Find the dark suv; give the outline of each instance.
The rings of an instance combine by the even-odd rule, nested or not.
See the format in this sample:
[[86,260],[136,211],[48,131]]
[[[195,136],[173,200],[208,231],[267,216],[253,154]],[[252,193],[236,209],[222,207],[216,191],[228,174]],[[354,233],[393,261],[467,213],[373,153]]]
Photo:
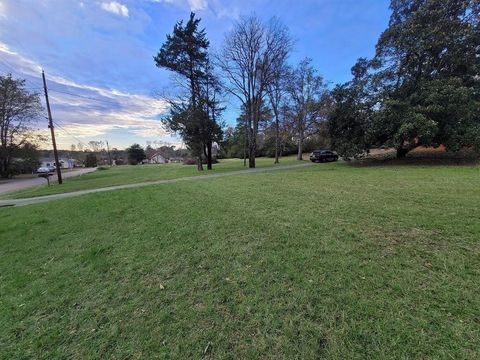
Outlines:
[[330,162],[337,161],[339,157],[338,156],[335,152],[328,150],[323,149],[319,149],[313,151],[310,156],[310,160],[313,162]]

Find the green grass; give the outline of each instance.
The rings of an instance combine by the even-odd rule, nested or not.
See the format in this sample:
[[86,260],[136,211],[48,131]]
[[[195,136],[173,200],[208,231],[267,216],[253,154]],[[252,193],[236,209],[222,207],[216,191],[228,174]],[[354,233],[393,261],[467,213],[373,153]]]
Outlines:
[[[160,180],[165,180],[189,176],[200,176],[215,173],[219,173],[240,170],[244,170],[243,160],[235,159],[225,159],[214,165],[213,171],[207,171],[205,165],[205,171],[201,172],[197,171],[196,166],[179,164],[145,165],[130,166],[130,165],[107,168],[109,170],[98,170],[92,173],[82,175],[78,177],[69,178],[65,179],[63,184],[53,183],[49,188],[46,184],[6,194],[0,195],[0,199],[8,199],[23,198],[46,195],[112,186]],[[262,168],[275,166],[272,158],[257,158],[257,167]],[[294,156],[289,156],[281,159],[280,165],[286,165],[299,163]]]
[[478,167],[350,167],[339,162],[300,169],[161,185],[97,194],[17,208],[0,208],[0,357],[7,359],[113,358],[220,359],[480,359],[480,172]]

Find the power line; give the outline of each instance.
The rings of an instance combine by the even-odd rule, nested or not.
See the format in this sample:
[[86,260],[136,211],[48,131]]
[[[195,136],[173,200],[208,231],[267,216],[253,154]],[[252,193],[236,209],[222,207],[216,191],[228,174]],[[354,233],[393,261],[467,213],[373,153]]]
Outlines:
[[54,124],[59,127],[63,131],[71,137],[75,139],[79,143],[88,148],[91,147],[85,143],[72,134],[68,131],[62,126],[56,122],[54,120]]
[[104,100],[90,97],[78,94],[76,94],[59,90],[54,89],[50,89],[50,91],[52,91],[58,93],[64,94],[77,97],[94,101],[96,101],[113,105],[118,105],[118,103],[107,101],[109,100]]
[[8,70],[4,72],[12,73],[10,74],[14,75],[19,78],[23,78],[28,82],[32,83],[32,85],[35,85],[36,89],[43,89],[43,85],[41,84],[41,80],[29,75],[28,74],[29,78],[27,78],[26,74],[21,74],[18,70],[14,68],[7,62],[2,59],[0,59],[0,63],[2,66]]
[[[112,105],[121,105],[120,101],[115,102],[96,98],[91,97],[83,95],[72,93],[60,90],[54,89],[49,89],[50,91],[68,95],[77,97],[90,100],[99,102]],[[151,105],[151,102],[150,102],[146,100],[136,99],[135,101],[141,102],[142,103],[146,105]],[[156,99],[152,99],[152,101],[161,101]]]

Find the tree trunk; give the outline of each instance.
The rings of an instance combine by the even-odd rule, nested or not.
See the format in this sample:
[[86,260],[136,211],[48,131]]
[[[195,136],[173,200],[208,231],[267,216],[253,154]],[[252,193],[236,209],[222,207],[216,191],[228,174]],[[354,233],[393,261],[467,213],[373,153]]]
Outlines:
[[298,143],[298,147],[297,160],[302,161],[303,159],[303,130],[299,135]]
[[202,171],[204,170],[203,167],[202,161],[202,157],[201,155],[197,157],[197,169],[198,171]]
[[249,155],[248,153],[249,159],[249,168],[254,168],[256,167],[256,163],[255,159],[256,155],[256,138],[254,129],[250,129],[249,146]]
[[0,159],[0,177],[3,178],[9,178],[9,169],[10,165],[9,162],[10,162],[8,157],[5,157]]
[[207,144],[207,170],[212,170],[212,166],[213,162],[212,157],[212,141],[208,141]]
[[1,159],[0,164],[0,177],[3,178],[8,178],[8,175],[4,159]]
[[248,132],[247,125],[247,121],[245,120],[244,138],[243,155],[244,167],[246,167],[247,151],[247,141],[248,135],[247,130]]
[[249,168],[255,168],[255,150],[256,152],[255,146],[254,131],[252,127],[252,123],[254,123],[254,120],[250,116],[246,123],[246,134],[247,140],[248,140],[246,145],[248,145],[248,158]]
[[256,109],[252,123],[251,134],[249,144],[249,168],[255,168],[256,166],[256,151],[257,149],[256,138],[258,131],[259,113]]
[[409,150],[402,147],[398,148],[397,147],[396,154],[396,158],[399,159],[405,158],[409,151]]
[[278,115],[276,112],[275,116],[276,120],[275,118],[275,159],[274,163],[277,164],[279,163],[279,122]]
[[249,168],[254,168],[256,167],[255,154],[255,149],[256,151],[254,144],[252,144],[249,148]]

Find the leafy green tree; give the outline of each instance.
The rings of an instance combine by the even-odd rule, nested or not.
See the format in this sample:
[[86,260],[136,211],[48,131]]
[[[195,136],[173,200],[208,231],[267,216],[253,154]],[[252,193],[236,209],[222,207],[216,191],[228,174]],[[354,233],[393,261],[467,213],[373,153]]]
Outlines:
[[368,60],[364,58],[360,58],[352,69],[353,80],[345,84],[336,86],[331,92],[333,104],[328,120],[328,133],[331,140],[331,146],[343,157],[347,159],[367,153],[370,147],[370,143],[371,139],[369,135],[373,112],[369,86],[370,79],[367,73],[369,66]]
[[16,148],[13,154],[14,159],[12,162],[12,174],[19,174],[32,173],[36,171],[40,163],[39,158],[38,143],[25,142],[20,146]]
[[374,85],[378,88],[379,110],[373,118],[373,139],[376,144],[396,147],[398,157],[404,157],[410,150],[419,145],[435,146],[444,143],[450,150],[457,150],[463,146],[480,144],[479,131],[479,77],[480,34],[478,4],[478,0],[392,0],[391,5],[392,13],[388,27],[381,35],[376,48],[376,55],[372,63],[375,73],[372,79]]
[[85,167],[96,167],[97,165],[97,158],[96,154],[92,152],[88,152],[85,158]]
[[480,146],[480,49],[479,0],[392,0],[390,6],[392,11],[388,28],[381,34],[376,47],[376,56],[371,60],[361,59],[354,68],[354,79],[349,83],[336,87],[333,93],[335,106],[330,118],[329,128],[334,147],[345,156],[356,156],[365,153],[370,147],[379,146],[394,147],[397,151],[397,157],[404,157],[411,150],[419,145],[432,146],[445,145],[447,149],[456,151],[465,146]]
[[20,151],[25,144],[32,141],[32,125],[37,120],[41,110],[40,99],[38,93],[30,93],[25,87],[25,80],[15,79],[10,75],[4,76],[0,76],[0,176],[4,178],[10,177],[13,173],[12,162],[15,152]]
[[129,164],[134,165],[135,165],[141,162],[146,158],[146,155],[144,149],[138,144],[134,144],[127,148],[126,150]]

